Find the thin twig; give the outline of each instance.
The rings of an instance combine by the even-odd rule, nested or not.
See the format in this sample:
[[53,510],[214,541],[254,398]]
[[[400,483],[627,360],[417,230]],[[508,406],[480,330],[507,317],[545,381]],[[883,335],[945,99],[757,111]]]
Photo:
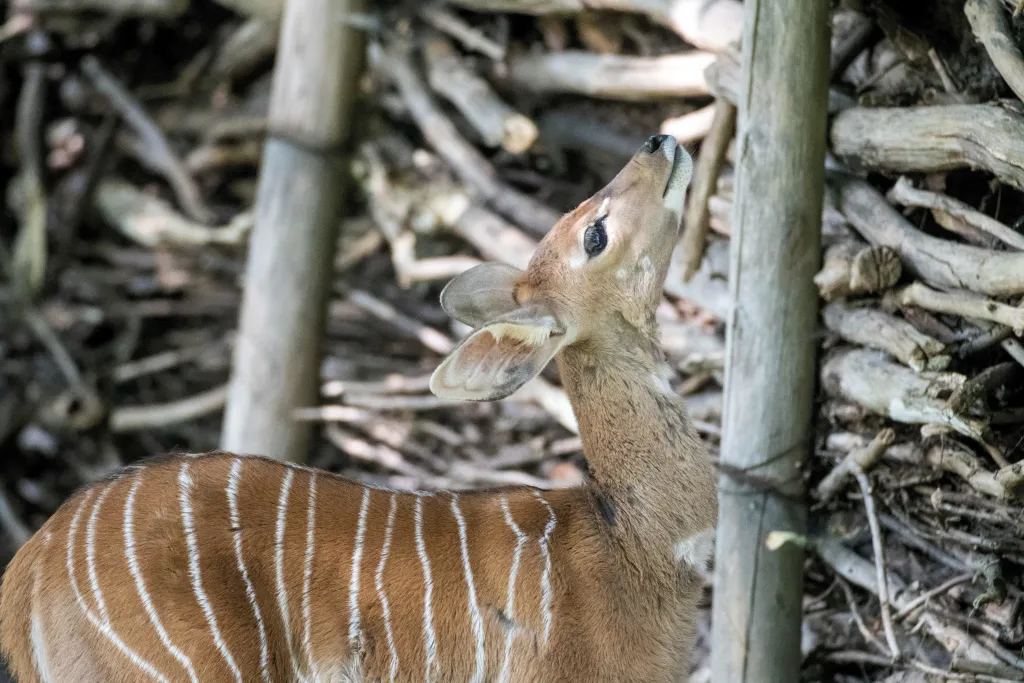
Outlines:
[[917,306],[934,312],[992,321],[1011,328],[1018,335],[1024,334],[1024,309],[1008,305],[970,293],[950,292],[942,292],[930,288],[918,281],[902,289],[891,292],[886,296],[901,306]]
[[953,197],[915,188],[905,176],[901,176],[887,194],[887,198],[894,203],[905,206],[920,207],[947,213],[975,228],[982,231],[1019,250],[1024,250],[1024,235]]
[[855,597],[846,580],[841,577],[837,579],[839,584],[843,591],[855,623],[862,636],[872,645],[881,652],[890,656],[889,664],[891,661],[891,655],[890,651],[871,631],[864,622],[856,605]]
[[444,334],[400,312],[388,303],[381,300],[365,291],[354,290],[348,293],[349,300],[360,308],[377,318],[388,323],[404,333],[418,340],[427,348],[441,355],[449,354],[455,348],[455,343]]
[[946,592],[954,587],[972,581],[974,573],[967,573],[955,577],[931,589],[915,598],[901,607],[892,617],[897,621],[904,618],[920,607],[924,605],[933,598]]
[[848,475],[869,470],[882,456],[895,439],[895,431],[890,428],[884,428],[865,447],[855,449],[849,452],[840,463],[831,470],[821,481],[816,490],[816,497],[824,503],[836,494]]
[[868,519],[871,533],[877,580],[881,615],[887,643],[893,659],[897,659],[902,655],[895,635],[890,608],[890,600],[880,527],[875,509],[870,481],[863,471],[855,468],[852,472],[862,491],[865,509]]
[[483,34],[483,32],[469,25],[456,15],[444,8],[436,5],[429,5],[420,9],[420,15],[422,19],[435,28],[449,35],[457,40],[466,48],[480,53],[498,62],[503,61],[506,53],[505,47]]
[[114,409],[111,413],[109,422],[110,430],[115,433],[160,428],[188,421],[214,413],[222,409],[226,401],[228,389],[227,385],[222,385],[201,393],[168,403],[140,406],[122,406]]
[[116,383],[127,382],[145,376],[168,370],[198,358],[209,352],[225,350],[229,343],[229,339],[222,339],[208,343],[195,345],[184,348],[172,349],[141,358],[122,363],[114,367],[111,372],[111,378]]
[[163,174],[175,192],[184,211],[193,219],[203,223],[210,223],[214,218],[214,214],[205,203],[199,188],[182,161],[173,150],[165,137],[151,117],[142,106],[93,55],[88,55],[81,61],[81,68],[97,90],[119,111],[125,122],[138,136],[145,153],[145,161]]
[[41,134],[47,86],[47,66],[40,61],[32,60],[24,66],[24,80],[16,107],[15,130],[17,145],[21,164],[20,179],[23,198],[20,213],[20,226],[14,243],[11,275],[16,287],[29,302],[36,297],[44,282],[47,258],[47,230],[48,201],[44,180],[44,158],[41,146]]
[[458,177],[482,199],[491,205],[498,211],[538,234],[545,234],[560,217],[557,212],[502,182],[489,162],[461,136],[449,118],[442,112],[428,92],[423,80],[410,59],[407,47],[396,43],[385,50],[379,45],[372,45],[369,54],[378,67],[393,80],[410,112],[428,142],[452,168]]
[[715,191],[719,175],[725,162],[726,152],[735,130],[737,108],[722,98],[715,103],[714,119],[702,145],[695,167],[685,215],[684,230],[681,240],[681,247],[684,259],[682,277],[687,283],[699,268],[704,255],[710,220],[708,201]]

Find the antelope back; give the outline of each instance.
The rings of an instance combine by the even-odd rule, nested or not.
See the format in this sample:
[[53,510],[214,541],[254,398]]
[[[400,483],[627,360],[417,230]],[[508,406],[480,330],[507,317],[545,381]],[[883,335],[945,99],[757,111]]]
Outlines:
[[138,468],[74,494],[18,554],[5,574],[0,612],[0,641],[18,681],[281,681],[362,680],[363,675],[392,681],[455,680],[520,680],[535,669],[530,662],[553,639],[555,578],[552,571],[557,520],[555,499],[565,494],[518,489],[486,493],[403,493],[365,487],[335,475],[260,458],[214,454],[176,458]]

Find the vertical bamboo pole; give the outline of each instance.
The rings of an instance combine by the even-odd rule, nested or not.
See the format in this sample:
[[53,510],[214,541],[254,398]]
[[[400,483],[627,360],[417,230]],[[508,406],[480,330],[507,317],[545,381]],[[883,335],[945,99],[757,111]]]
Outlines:
[[363,0],[288,0],[281,28],[272,91],[266,142],[258,191],[255,227],[251,238],[233,369],[221,438],[222,449],[300,461],[305,459],[312,426],[292,419],[293,409],[315,402],[321,348],[322,328],[343,197],[343,150],[364,54],[362,33],[342,22],[345,14],[359,11]]
[[[728,328],[725,404],[713,613],[712,678],[715,683],[774,683],[799,680],[803,552],[791,543],[774,552],[765,548],[766,535],[773,530],[806,531],[806,506],[803,500],[802,466],[811,447],[818,295],[812,279],[819,266],[829,60],[829,0],[746,0],[744,8],[742,92],[738,102],[737,179],[730,280],[733,308]],[[760,489],[765,480],[773,487],[767,494]]]

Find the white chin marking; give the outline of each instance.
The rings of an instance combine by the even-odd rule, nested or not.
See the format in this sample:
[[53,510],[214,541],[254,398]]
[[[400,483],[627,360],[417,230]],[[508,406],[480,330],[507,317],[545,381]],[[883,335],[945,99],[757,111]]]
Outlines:
[[692,175],[692,160],[689,154],[682,148],[676,148],[672,170],[663,199],[664,207],[681,215],[682,213],[686,190]]

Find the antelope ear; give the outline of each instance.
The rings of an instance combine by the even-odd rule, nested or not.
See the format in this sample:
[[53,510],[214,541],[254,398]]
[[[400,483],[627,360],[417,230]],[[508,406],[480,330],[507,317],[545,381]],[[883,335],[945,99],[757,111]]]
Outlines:
[[566,331],[549,312],[540,306],[535,305],[513,311],[484,325],[464,339],[449,355],[435,371],[430,380],[430,390],[439,397],[460,400],[491,401],[507,397],[538,375],[556,354],[571,341]]
[[473,267],[452,279],[444,288],[440,298],[442,308],[454,319],[475,328],[489,321],[511,312],[519,307],[514,298],[514,288],[517,281],[522,274],[521,270],[507,264],[495,262],[486,262]]

